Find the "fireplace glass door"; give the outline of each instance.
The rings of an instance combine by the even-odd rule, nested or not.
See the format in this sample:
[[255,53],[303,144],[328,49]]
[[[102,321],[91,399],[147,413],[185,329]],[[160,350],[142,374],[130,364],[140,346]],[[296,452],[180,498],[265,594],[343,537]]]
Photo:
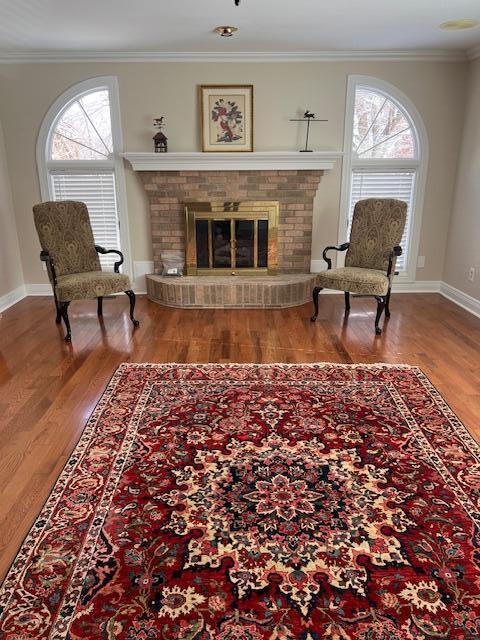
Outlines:
[[205,274],[212,275],[218,274],[257,273],[274,273],[277,265],[277,248],[276,243],[278,223],[278,203],[266,202],[246,202],[242,203],[195,203],[186,205],[187,227],[187,275]]

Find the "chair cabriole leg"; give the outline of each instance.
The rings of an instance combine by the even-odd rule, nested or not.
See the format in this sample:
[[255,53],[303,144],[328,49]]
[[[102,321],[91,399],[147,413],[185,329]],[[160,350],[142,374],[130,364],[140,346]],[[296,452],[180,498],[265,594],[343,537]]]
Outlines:
[[344,292],[345,302],[345,311],[347,314],[350,310],[350,293],[346,291]]
[[318,316],[318,302],[319,294],[322,289],[322,287],[314,287],[312,294],[313,301],[314,307],[314,313],[311,318],[311,322],[315,322]]
[[104,316],[103,315],[103,298],[104,297],[100,296],[97,299],[97,315],[100,317]]
[[389,304],[390,302],[391,288],[389,288],[386,296],[385,311],[385,315],[386,317],[390,317],[390,311]]
[[375,321],[375,332],[378,336],[382,333],[382,329],[379,326],[379,322],[381,318],[381,316],[385,308],[386,301],[386,297],[384,296],[375,296],[375,297],[377,301],[377,311]]
[[53,288],[53,292],[56,310],[56,322],[58,325],[61,321],[61,314],[59,306],[59,304],[57,296],[55,289],[55,287],[51,287]]
[[65,336],[65,341],[71,342],[71,330],[70,323],[68,315],[68,307],[70,303],[69,301],[61,301],[57,304],[59,304],[59,311],[64,321],[67,332]]
[[135,319],[134,314],[135,305],[136,301],[136,297],[134,291],[132,290],[126,290],[128,291],[124,291],[129,298],[130,304],[130,318],[134,326],[139,326],[139,321]]

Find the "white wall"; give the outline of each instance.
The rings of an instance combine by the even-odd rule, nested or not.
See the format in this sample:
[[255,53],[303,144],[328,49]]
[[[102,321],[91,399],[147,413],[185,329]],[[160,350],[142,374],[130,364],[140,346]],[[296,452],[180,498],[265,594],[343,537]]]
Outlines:
[[[454,204],[449,227],[445,265],[443,278],[445,282],[480,301],[480,59],[471,63],[470,69],[463,136],[456,184]],[[468,274],[471,267],[475,267],[475,277],[473,282],[468,280]]]
[[[252,83],[255,87],[255,133],[257,150],[298,149],[303,141],[298,126],[288,121],[308,107],[329,122],[312,127],[311,145],[318,149],[342,149],[347,78],[349,74],[373,75],[392,83],[411,98],[425,121],[430,144],[430,162],[420,243],[420,254],[426,256],[425,268],[417,271],[418,280],[440,280],[442,276],[447,234],[461,132],[467,63],[413,61],[391,62],[370,62],[248,63],[110,63],[14,64],[0,65],[0,117],[4,125],[11,180],[26,283],[46,283],[47,279],[38,259],[39,247],[30,210],[40,197],[35,157],[35,144],[42,119],[53,101],[71,85],[94,76],[113,75],[118,76],[125,149],[129,151],[152,150],[153,116],[166,115],[170,151],[195,150],[200,148],[197,88],[200,84]],[[312,252],[313,259],[321,259],[322,247],[337,240],[340,195],[341,163],[322,179],[317,199]],[[151,259],[147,202],[138,176],[127,168],[127,189],[133,262]]]
[[13,293],[17,289],[23,287],[23,277],[19,247],[9,175],[5,150],[3,130],[0,121],[0,310],[15,299],[3,297]]

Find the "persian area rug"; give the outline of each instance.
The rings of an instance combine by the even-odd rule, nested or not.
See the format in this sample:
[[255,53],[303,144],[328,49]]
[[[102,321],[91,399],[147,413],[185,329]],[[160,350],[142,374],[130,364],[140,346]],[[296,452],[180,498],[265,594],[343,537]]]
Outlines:
[[13,564],[0,595],[0,639],[5,640],[80,639],[125,640],[408,640],[447,639],[472,640],[480,638],[479,549],[480,449],[418,368],[394,365],[149,365],[123,364],[115,374],[87,426],[81,440]]

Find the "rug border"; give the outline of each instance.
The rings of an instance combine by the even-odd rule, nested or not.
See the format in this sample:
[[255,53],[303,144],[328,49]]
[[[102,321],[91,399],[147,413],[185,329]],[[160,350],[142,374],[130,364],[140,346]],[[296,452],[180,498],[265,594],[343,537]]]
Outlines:
[[0,599],[2,598],[7,586],[8,581],[12,579],[12,575],[16,569],[16,565],[20,562],[22,551],[33,535],[33,531],[36,523],[54,500],[57,487],[62,481],[66,480],[70,473],[68,468],[72,458],[76,452],[89,438],[89,431],[98,420],[100,411],[100,406],[107,393],[113,391],[121,375],[120,369],[127,363],[123,362],[113,372],[100,395],[91,413],[85,422],[80,435],[48,494],[21,543],[3,579],[0,583]]
[[304,363],[284,363],[280,362],[262,363],[189,363],[167,362],[157,363],[124,361],[117,366],[102,391],[95,406],[83,427],[80,436],[53,485],[48,495],[19,546],[17,551],[0,585],[0,599],[2,598],[20,563],[27,560],[21,556],[25,555],[24,548],[33,537],[35,524],[56,500],[57,487],[67,480],[71,472],[69,466],[72,458],[75,454],[90,438],[92,430],[97,423],[102,409],[103,402],[110,397],[123,373],[127,368],[134,368],[159,369],[172,367],[185,368],[193,367],[202,369],[215,368],[224,369],[247,368],[258,369],[268,367],[296,368],[297,367],[319,369],[333,367],[348,369],[400,369],[413,370],[422,384],[432,395],[436,403],[445,413],[446,417],[452,425],[468,436],[469,442],[467,447],[473,449],[476,454],[480,456],[480,445],[423,370],[417,365],[378,362],[374,363],[342,363],[327,361]]
[[174,362],[150,363],[123,362],[119,364],[117,370],[132,366],[136,368],[146,367],[150,368],[177,367],[189,367],[206,368],[210,367],[227,368],[257,368],[278,366],[285,367],[325,368],[331,366],[349,369],[361,368],[365,369],[386,368],[393,368],[414,370],[425,388],[433,395],[437,404],[445,413],[449,421],[466,434],[475,453],[480,457],[480,444],[456,413],[429,377],[420,366],[403,363],[388,363],[384,362],[368,363],[341,363],[333,361],[323,361],[311,363],[284,363],[280,362],[262,363],[183,363]]

